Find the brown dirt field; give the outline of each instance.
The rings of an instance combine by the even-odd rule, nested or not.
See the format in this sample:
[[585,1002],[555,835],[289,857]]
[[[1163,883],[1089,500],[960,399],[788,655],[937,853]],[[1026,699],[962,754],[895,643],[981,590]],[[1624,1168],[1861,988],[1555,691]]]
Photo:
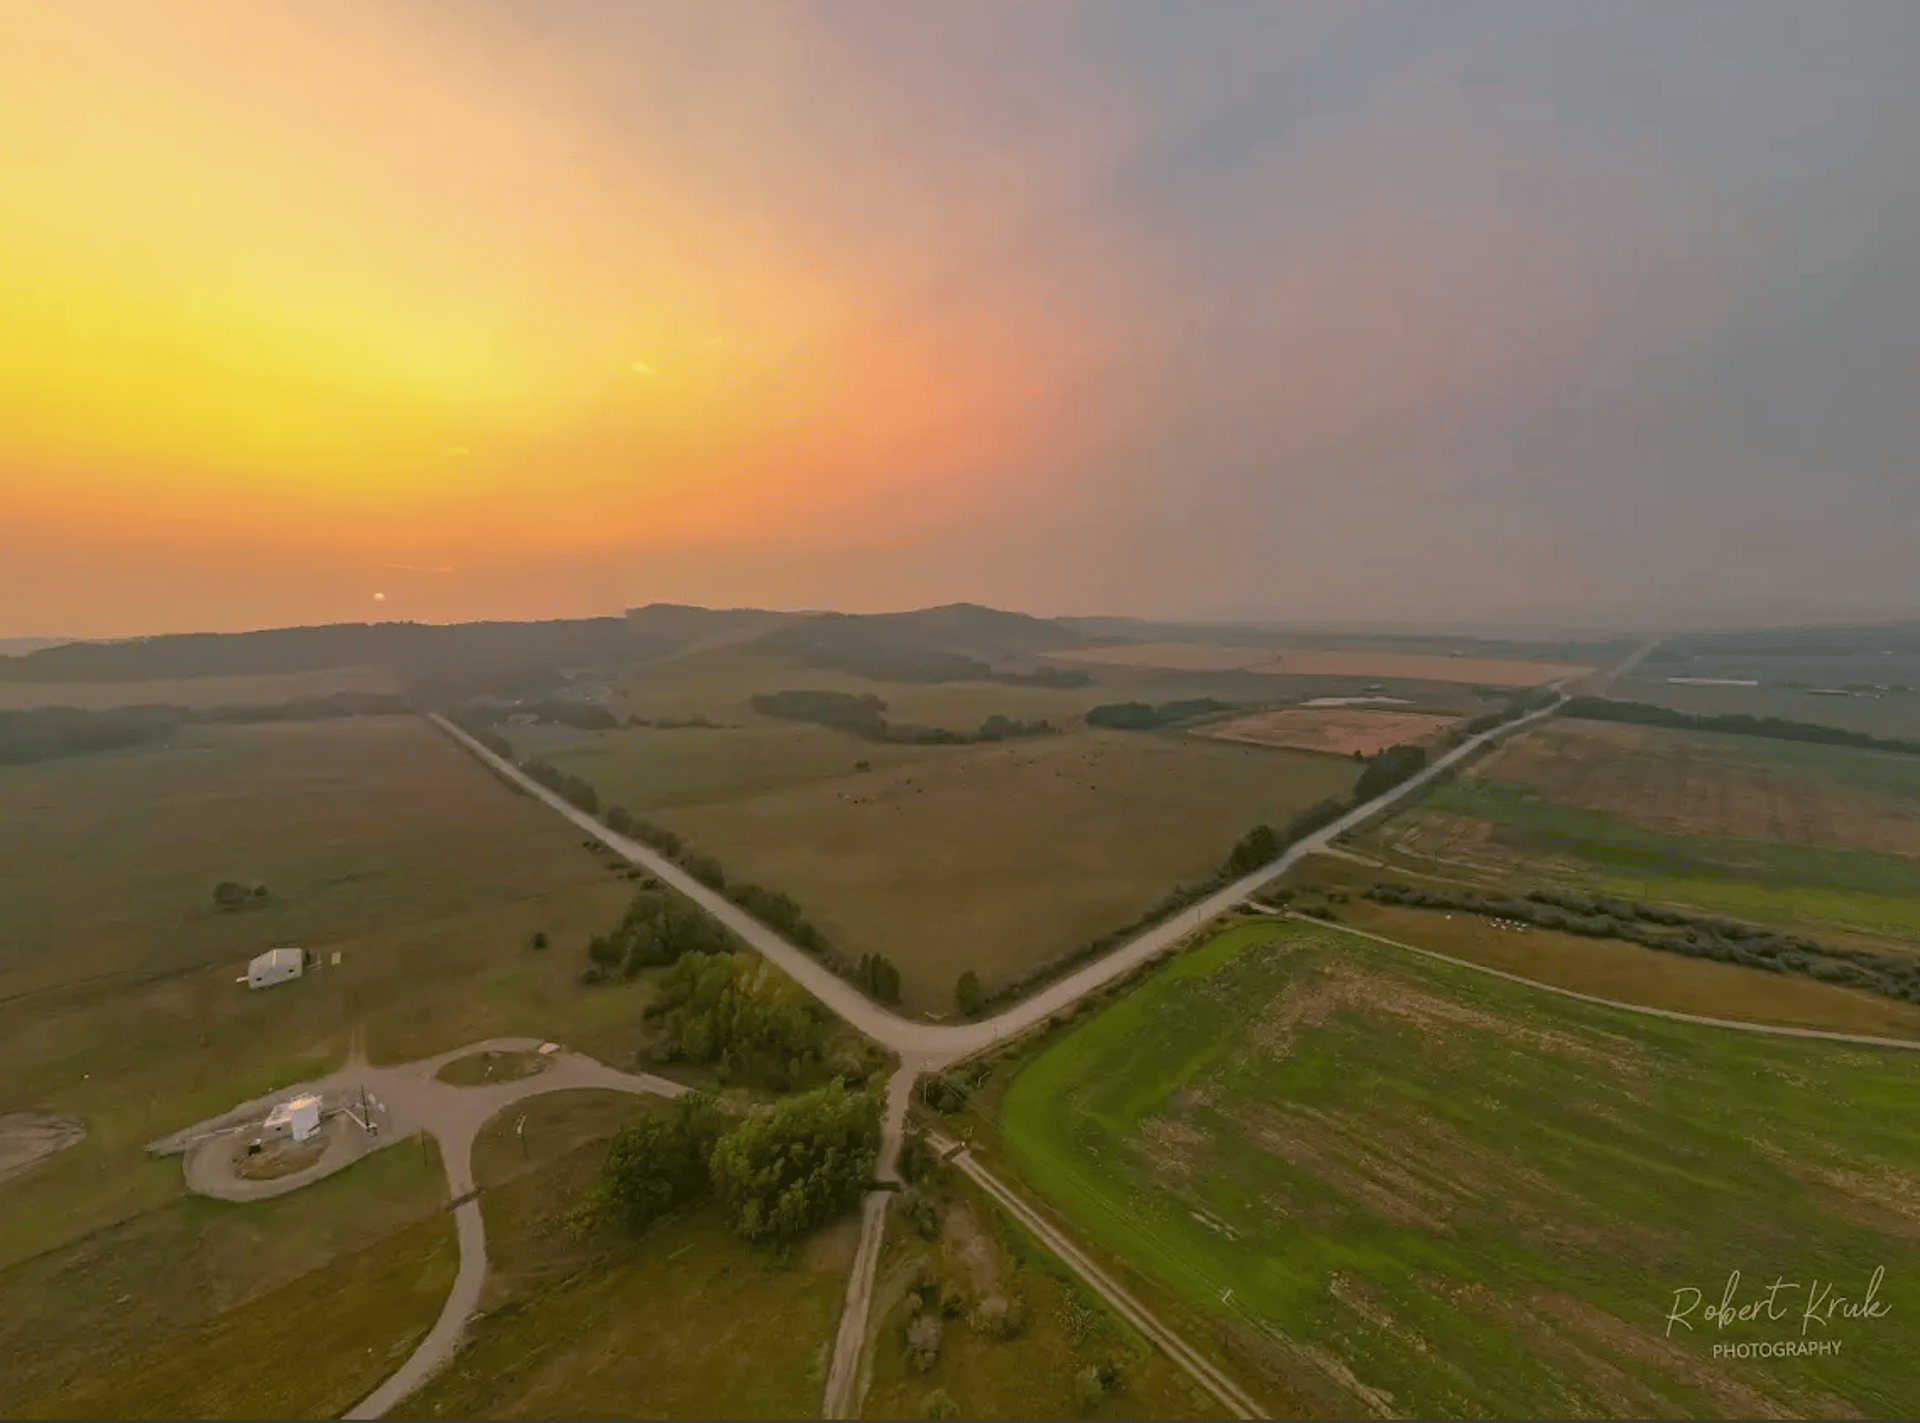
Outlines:
[[1349,755],[1355,752],[1368,756],[1395,744],[1425,744],[1437,740],[1460,719],[1406,712],[1343,708],[1312,709],[1297,708],[1246,716],[1209,728],[1204,734],[1223,740]]
[[1220,671],[1250,668],[1274,660],[1274,649],[1167,643],[1149,643],[1114,647],[1091,647],[1048,654],[1050,658],[1125,667],[1194,671]]
[[1503,744],[1475,767],[1471,775],[1525,786],[1560,804],[1598,811],[1647,828],[1686,835],[1745,838],[1920,856],[1920,802],[1845,783],[1790,765],[1776,765],[1741,754],[1740,744],[1725,737],[1622,724],[1554,720]]
[[1488,659],[1363,651],[1304,649],[1285,653],[1248,669],[1260,673],[1409,679],[1472,683],[1493,686],[1531,687],[1561,678],[1586,675],[1595,670],[1591,666],[1501,659]]

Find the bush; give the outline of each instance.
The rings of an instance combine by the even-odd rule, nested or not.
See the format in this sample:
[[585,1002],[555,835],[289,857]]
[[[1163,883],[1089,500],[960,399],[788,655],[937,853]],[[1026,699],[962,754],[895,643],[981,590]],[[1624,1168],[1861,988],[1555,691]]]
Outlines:
[[916,1372],[927,1372],[937,1360],[943,1329],[942,1318],[936,1314],[920,1314],[911,1319],[906,1330],[907,1361]]
[[959,975],[956,985],[956,1003],[961,1015],[971,1018],[980,1012],[985,1003],[979,979],[974,971],[968,970]]
[[920,1407],[920,1418],[932,1420],[948,1420],[960,1418],[959,1406],[945,1390],[935,1388],[923,1398]]
[[549,945],[549,940],[545,931],[537,931],[531,936],[530,947],[535,950],[545,950]]
[[974,1309],[971,1323],[976,1332],[989,1339],[1003,1341],[1017,1337],[1024,1324],[1024,1303],[1018,1296],[1010,1297],[996,1294],[985,1297]]

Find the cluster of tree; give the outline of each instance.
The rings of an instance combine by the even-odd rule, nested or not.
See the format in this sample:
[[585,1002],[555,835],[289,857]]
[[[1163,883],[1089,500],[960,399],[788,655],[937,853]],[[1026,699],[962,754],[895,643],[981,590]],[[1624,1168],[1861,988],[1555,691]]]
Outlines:
[[695,1095],[678,1099],[667,1112],[645,1117],[623,1129],[608,1147],[593,1205],[596,1213],[642,1229],[670,1210],[716,1195],[733,1230],[750,1241],[782,1242],[804,1235],[852,1207],[871,1183],[880,1139],[881,1101],[873,1092],[850,1092],[837,1081],[730,1121],[711,1098]]
[[1428,762],[1428,753],[1422,745],[1401,744],[1389,747],[1365,759],[1365,766],[1354,787],[1352,798],[1356,805],[1375,799],[1424,770]]
[[964,1015],[973,1016],[986,1009],[1017,1000],[1076,967],[1100,957],[1138,933],[1166,919],[1277,858],[1289,846],[1338,819],[1349,808],[1343,800],[1326,799],[1295,815],[1281,831],[1266,825],[1255,826],[1236,843],[1219,870],[1201,882],[1174,886],[1162,899],[1132,921],[1109,930],[1061,956],[1040,965],[988,994],[983,992],[977,978],[971,973],[963,974],[956,986],[956,1004]]
[[753,696],[752,709],[765,716],[822,725],[872,741],[925,745],[988,742],[1055,733],[1057,729],[1045,720],[1022,720],[996,715],[986,718],[974,733],[964,733],[942,728],[890,723],[885,715],[887,704],[879,696],[826,691],[791,690]]
[[1481,734],[1517,720],[1531,712],[1551,704],[1559,696],[1556,692],[1546,689],[1532,689],[1511,698],[1505,707],[1470,719],[1460,728],[1463,738]]
[[631,979],[645,969],[676,964],[690,954],[707,955],[727,953],[737,947],[737,941],[723,925],[682,898],[662,889],[643,889],[635,895],[618,926],[589,940],[587,951],[590,962],[584,981],[592,984],[620,977]]
[[212,891],[212,898],[217,908],[228,911],[235,910],[249,904],[260,904],[269,900],[269,889],[264,883],[252,881],[245,882],[229,880],[223,880],[215,885]]
[[854,976],[855,983],[871,996],[884,1003],[896,1004],[900,1001],[901,985],[899,970],[891,961],[882,955],[870,953],[862,956]]
[[320,719],[351,716],[392,714],[408,710],[405,699],[396,695],[345,691],[336,694],[298,697],[281,703],[193,709],[165,703],[92,710],[55,706],[21,710],[0,710],[0,764],[14,764],[117,749],[155,741],[188,724],[239,723]]
[[1137,701],[1096,706],[1085,713],[1084,720],[1089,726],[1138,731],[1153,730],[1202,717],[1235,710],[1236,704],[1209,698],[1195,698],[1167,702],[1155,705]]
[[573,701],[562,698],[551,698],[514,705],[514,714],[531,716],[542,722],[566,726],[581,730],[610,730],[619,728],[623,724],[620,717],[608,708],[597,703]]
[[1582,936],[1637,943],[1656,950],[1781,973],[1802,974],[1825,982],[1868,990],[1907,1002],[1920,1002],[1920,960],[1824,945],[1813,939],[1668,907],[1540,888],[1520,896],[1458,889],[1440,890],[1383,882],[1367,889],[1366,897],[1379,903],[1476,914],[1528,923],[1543,928]]
[[1745,714],[1697,715],[1652,705],[1601,698],[1575,697],[1564,703],[1559,714],[1575,718],[1633,723],[1667,728],[1734,734],[1814,743],[1869,750],[1920,754],[1920,741],[1881,738],[1841,728],[1772,717],[1757,717]]
[[490,717],[471,709],[459,709],[446,713],[447,719],[488,751],[504,760],[513,761],[515,753],[509,741],[500,733]]
[[521,768],[530,779],[559,795],[577,808],[590,815],[598,815],[600,808],[599,796],[590,784],[578,777],[562,771],[543,761],[533,759],[522,763]]
[[826,1062],[827,1040],[825,1011],[806,992],[761,956],[743,951],[688,955],[676,962],[660,980],[657,996],[644,1011],[664,1032],[666,1058],[715,1066],[724,1080],[759,1082],[781,1091],[820,1072]]

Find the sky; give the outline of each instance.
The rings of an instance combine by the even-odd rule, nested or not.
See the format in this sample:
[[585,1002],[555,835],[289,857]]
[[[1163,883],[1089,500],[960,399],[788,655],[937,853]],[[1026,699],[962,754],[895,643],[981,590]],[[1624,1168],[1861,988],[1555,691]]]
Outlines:
[[1920,611],[1920,84],[1920,7],[1909,0],[1340,3],[582,0],[20,0],[0,11],[0,634],[112,636],[356,620],[581,617],[650,601],[871,611],[966,600],[1041,613],[1324,620],[1628,620],[1740,610]]

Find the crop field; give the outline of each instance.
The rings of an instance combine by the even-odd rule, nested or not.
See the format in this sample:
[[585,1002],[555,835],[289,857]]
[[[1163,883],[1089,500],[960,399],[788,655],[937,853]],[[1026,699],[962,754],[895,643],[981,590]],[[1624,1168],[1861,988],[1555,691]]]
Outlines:
[[[425,724],[407,717],[191,728],[160,746],[0,768],[0,1111],[37,1111],[84,1124],[85,1138],[0,1183],[0,1267],[179,1202],[180,1161],[148,1159],[145,1143],[238,1103],[337,1066],[356,1027],[374,1061],[404,1061],[497,1033],[546,1034],[615,1062],[638,1033],[645,983],[589,991],[577,983],[586,938],[616,920],[631,894],[545,807],[510,792]],[[319,962],[305,978],[257,993],[234,981],[250,956],[281,942],[305,945]],[[227,878],[264,882],[270,895],[259,907],[218,911],[210,891]],[[528,947],[536,929],[551,936],[547,952]]]
[[58,706],[94,710],[135,705],[159,704],[199,708],[246,705],[271,705],[305,697],[350,692],[389,694],[399,690],[390,675],[372,668],[341,668],[267,674],[114,682],[36,682],[0,680],[0,710]]
[[1507,742],[1475,767],[1473,777],[1521,787],[1550,802],[1611,815],[1649,829],[1685,835],[1755,839],[1920,856],[1920,757],[1746,737],[1686,732],[1622,724],[1562,719],[1551,721]]
[[1850,934],[1920,940],[1920,807],[1916,758],[1753,738],[1684,733],[1597,723],[1555,722],[1529,731],[1460,780],[1438,783],[1402,812],[1359,836],[1358,847],[1401,862],[1442,865],[1508,886],[1556,885],[1803,927],[1817,938]]
[[962,971],[975,970],[987,990],[1138,916],[1176,884],[1212,874],[1241,835],[1255,823],[1282,824],[1300,810],[1351,789],[1356,767],[1340,759],[1171,736],[1090,732],[999,744],[936,748],[936,757],[716,803],[681,807],[661,819],[738,876],[793,895],[845,957],[882,952],[900,966],[905,1007],[914,1012],[951,1014],[955,981]]
[[[1210,1419],[1226,1416],[1216,1401],[1120,1318],[1073,1273],[956,1171],[942,1187],[928,1193],[933,1234],[922,1229],[899,1204],[890,1213],[872,1301],[860,1417],[897,1420],[929,1416],[928,1401],[943,1394],[953,1402],[960,1418],[1131,1418]],[[905,1347],[913,1293],[927,1306],[935,1290],[941,1307],[952,1301],[956,1313],[945,1321],[937,1355],[925,1371],[914,1368]],[[1021,1301],[1021,1325],[1009,1338],[995,1338],[973,1315],[979,1304],[993,1298]],[[1105,1364],[1117,1375],[1098,1400],[1076,1396],[1076,1378]]]
[[1348,708],[1298,708],[1250,715],[1211,726],[1203,733],[1215,739],[1344,755],[1372,755],[1396,744],[1428,744],[1438,741],[1459,719],[1416,713]]
[[1591,665],[1503,658],[1469,657],[1356,649],[1291,648],[1283,651],[1179,644],[1142,644],[1110,647],[1092,647],[1051,655],[1058,660],[1133,668],[1167,668],[1189,670],[1236,670],[1278,675],[1417,680],[1515,687],[1529,687],[1593,672]]
[[1585,937],[1459,911],[1442,911],[1375,902],[1364,897],[1365,888],[1386,879],[1436,890],[1456,890],[1470,887],[1402,871],[1376,870],[1333,856],[1309,856],[1282,877],[1298,912],[1320,905],[1332,910],[1343,925],[1547,985],[1645,1007],[1758,1023],[1920,1040],[1920,1007],[1867,991],[1749,967],[1662,952],[1637,943]]
[[475,1169],[487,1226],[491,1271],[478,1320],[448,1369],[406,1400],[399,1411],[408,1418],[579,1417],[804,1418],[816,1416],[857,1229],[852,1218],[801,1242],[785,1262],[738,1240],[711,1206],[689,1209],[636,1236],[611,1226],[582,1239],[569,1232],[565,1216],[590,1187],[617,1127],[659,1105],[622,1094],[585,1090],[549,1094],[527,1102],[524,1144],[503,1116],[476,1141]]
[[[1414,956],[1329,927],[1265,924],[1240,926],[1192,951],[1040,1050],[1006,1088],[999,1131],[1009,1165],[1083,1239],[1168,1291],[1255,1393],[1303,1395],[1332,1416],[1897,1417],[1920,1395],[1920,1363],[1903,1322],[1920,1304],[1920,1141],[1899,1106],[1920,1091],[1920,1055],[1698,1027],[1589,1005]],[[1839,1343],[1823,1356],[1716,1358],[1715,1347],[1802,1339]],[[1774,1295],[1778,1318],[1708,1318],[1737,1271],[1735,1306]]]
[[1642,664],[1633,676],[1620,679],[1603,694],[1616,699],[1640,702],[1699,715],[1746,714],[1833,726],[1882,737],[1913,739],[1920,736],[1920,691],[1876,696],[1822,696],[1808,690],[1771,685],[1752,687],[1670,684],[1664,678],[1673,675],[1693,675],[1684,666],[1678,670]]

